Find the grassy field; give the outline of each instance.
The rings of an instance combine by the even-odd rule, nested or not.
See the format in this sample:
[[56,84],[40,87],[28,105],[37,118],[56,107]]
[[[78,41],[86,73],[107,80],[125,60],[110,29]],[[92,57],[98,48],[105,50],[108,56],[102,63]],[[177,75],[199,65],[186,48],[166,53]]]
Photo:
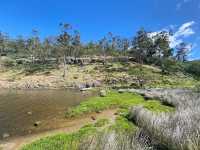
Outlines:
[[128,93],[119,93],[115,91],[108,92],[106,97],[95,97],[91,98],[86,101],[82,102],[79,106],[72,108],[66,113],[66,117],[84,117],[84,115],[93,112],[99,112],[106,109],[115,108],[119,108],[119,112],[116,119],[113,124],[109,119],[103,119],[99,120],[94,124],[90,124],[81,128],[78,132],[71,134],[61,134],[51,137],[41,139],[23,147],[22,150],[72,150],[83,149],[83,145],[91,146],[92,141],[90,141],[92,136],[92,139],[96,139],[100,135],[109,133],[113,133],[113,132],[118,134],[123,133],[123,135],[130,134],[130,133],[135,134],[138,129],[138,127],[132,123],[127,119],[127,115],[129,107],[134,106],[144,106],[146,109],[156,113],[157,114],[161,112],[173,112],[174,108],[167,106],[163,105],[158,101],[154,100],[150,101],[145,101],[143,97],[136,94]]

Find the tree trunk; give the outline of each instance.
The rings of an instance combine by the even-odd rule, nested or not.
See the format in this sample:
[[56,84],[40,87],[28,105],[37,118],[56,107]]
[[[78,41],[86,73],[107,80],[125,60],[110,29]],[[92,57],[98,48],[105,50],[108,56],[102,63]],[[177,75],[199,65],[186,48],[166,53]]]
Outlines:
[[63,77],[67,76],[66,75],[66,55],[64,55],[63,62],[64,67],[63,70]]

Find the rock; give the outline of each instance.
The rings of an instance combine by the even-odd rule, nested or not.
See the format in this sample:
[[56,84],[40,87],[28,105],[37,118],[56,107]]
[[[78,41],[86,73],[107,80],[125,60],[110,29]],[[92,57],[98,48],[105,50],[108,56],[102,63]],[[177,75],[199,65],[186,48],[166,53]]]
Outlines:
[[29,130],[28,133],[31,134],[32,132],[33,131]]
[[115,116],[119,114],[120,113],[116,112],[114,114]]
[[97,119],[93,116],[91,116],[92,121],[93,120],[95,120]]
[[80,91],[84,92],[85,91],[91,90],[93,88],[81,88]]
[[5,132],[2,136],[4,139],[10,137],[10,134],[6,133]]
[[28,115],[32,115],[32,112],[27,112]]
[[102,97],[106,97],[107,94],[105,90],[101,90],[100,93],[101,98]]
[[72,78],[77,79],[78,79],[78,76],[75,76]]
[[34,124],[35,127],[39,126],[41,123],[41,121],[36,121]]
[[123,93],[126,92],[122,89],[119,89],[118,92],[119,93]]
[[91,86],[91,84],[90,83],[86,83],[85,86],[85,88],[90,88]]
[[101,113],[103,111],[97,110],[96,109],[96,113]]
[[101,86],[101,82],[99,81],[94,81],[92,85],[94,87],[100,87]]
[[131,83],[130,87],[137,89],[141,88],[140,87],[138,83],[134,82],[132,83]]

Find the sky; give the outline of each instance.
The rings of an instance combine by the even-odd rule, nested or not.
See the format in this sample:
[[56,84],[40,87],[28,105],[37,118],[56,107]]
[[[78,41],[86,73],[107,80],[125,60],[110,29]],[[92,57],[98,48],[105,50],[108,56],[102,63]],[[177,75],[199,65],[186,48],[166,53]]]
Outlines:
[[49,36],[55,35],[59,33],[59,23],[63,22],[72,24],[73,28],[79,30],[81,34],[82,41],[87,42],[92,40],[95,41],[101,38],[109,32],[126,37],[132,37],[142,27],[148,31],[156,33],[162,30],[167,30],[171,29],[174,31],[174,35],[170,37],[170,45],[172,48],[184,41],[191,44],[190,48],[191,50],[189,56],[190,59],[200,59],[200,0],[1,0],[0,7],[0,31],[8,33],[13,38],[19,35],[26,37],[31,36],[32,29],[36,29],[39,31],[42,38]]

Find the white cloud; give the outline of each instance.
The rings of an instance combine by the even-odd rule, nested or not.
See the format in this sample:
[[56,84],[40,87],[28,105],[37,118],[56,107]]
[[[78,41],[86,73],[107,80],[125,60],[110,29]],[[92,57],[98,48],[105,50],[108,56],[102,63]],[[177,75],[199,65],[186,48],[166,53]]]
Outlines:
[[180,10],[184,4],[189,2],[193,0],[180,0],[178,4],[177,2],[176,9],[179,10]]
[[[191,22],[187,22],[181,25],[176,32],[172,35],[167,35],[169,36],[170,46],[172,48],[174,48],[179,45],[179,44],[183,42],[183,39],[192,35],[196,33],[195,32],[192,28],[195,23],[194,21],[189,21]],[[170,31],[170,29],[173,29],[170,27],[174,27],[172,28],[175,29],[175,26],[173,25],[174,26],[170,26],[159,31],[149,33],[149,37],[153,38],[154,36],[163,31]],[[191,45],[187,45],[190,47],[188,47],[190,50],[194,47]]]
[[194,31],[192,28],[192,26],[196,23],[193,21],[189,21],[191,22],[187,22],[180,26],[178,30],[178,31],[175,32],[174,35],[173,35],[169,37],[170,43],[170,47],[174,48],[179,44],[183,42],[183,38],[190,36],[196,33]]
[[182,36],[186,37],[191,35],[194,34],[194,30],[191,28],[194,24],[196,22],[192,21],[190,22],[184,23],[175,34],[175,36],[180,37],[178,36]]

